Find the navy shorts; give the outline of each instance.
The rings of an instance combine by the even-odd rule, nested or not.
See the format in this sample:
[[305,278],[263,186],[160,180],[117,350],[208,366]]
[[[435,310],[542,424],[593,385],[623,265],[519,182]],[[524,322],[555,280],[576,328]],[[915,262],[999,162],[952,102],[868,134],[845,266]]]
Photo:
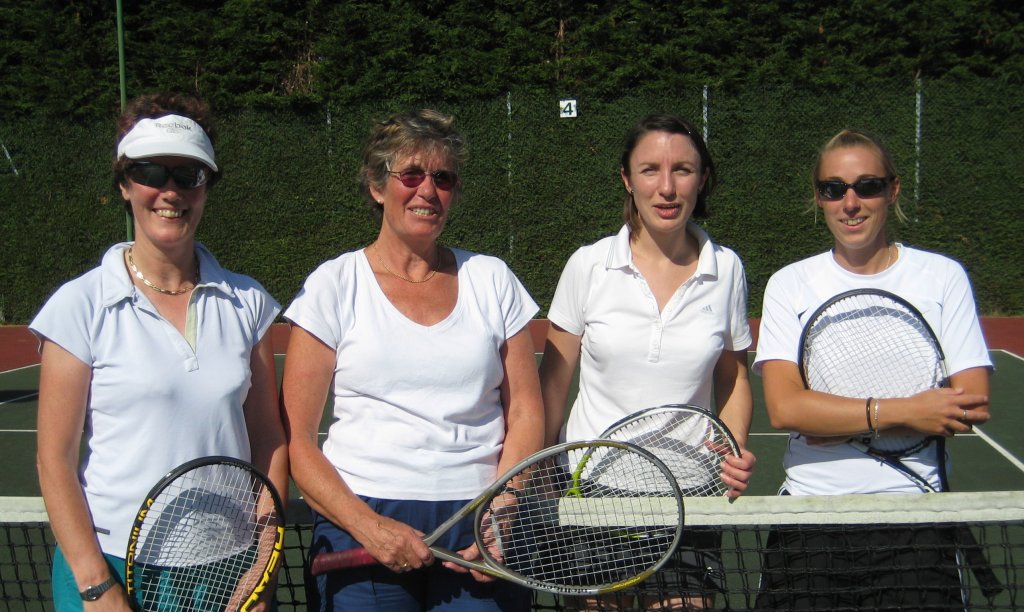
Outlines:
[[[443,610],[526,612],[531,608],[531,594],[528,589],[502,580],[486,583],[477,582],[470,574],[457,573],[443,567],[439,560],[433,565],[409,572],[396,573],[380,565],[341,570],[315,577],[307,576],[308,609],[325,611],[358,610],[404,611]],[[399,521],[428,534],[466,504],[470,500],[456,500],[439,502],[377,499],[360,496],[376,513]],[[359,543],[348,533],[314,512],[311,555],[326,551],[341,551],[360,547]],[[456,552],[474,543],[471,515],[451,529],[436,544]]]

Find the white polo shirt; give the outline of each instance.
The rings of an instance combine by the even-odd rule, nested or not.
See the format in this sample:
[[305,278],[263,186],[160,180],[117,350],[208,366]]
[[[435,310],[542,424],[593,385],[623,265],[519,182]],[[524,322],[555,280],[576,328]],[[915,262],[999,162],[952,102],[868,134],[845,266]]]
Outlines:
[[285,317],[337,351],[333,382],[333,419],[322,451],[355,493],[376,498],[431,501],[471,499],[494,481],[506,430],[500,388],[505,376],[500,352],[507,339],[524,329],[539,308],[509,268],[500,259],[453,248],[458,272],[458,295],[454,309],[445,319],[428,327],[410,320],[390,302],[379,285],[363,250],[346,253],[321,265],[307,279],[299,294],[285,312]]
[[688,230],[699,242],[699,258],[696,273],[679,287],[660,313],[651,289],[632,261],[628,227],[591,245],[580,248],[570,257],[559,281],[548,315],[550,321],[573,334],[582,336],[579,391],[561,438],[574,441],[596,437],[615,421],[640,409],[672,403],[690,403],[712,409],[713,371],[722,351],[738,351],[750,346],[752,340],[747,317],[747,290],[742,262],[732,250],[714,244],[700,227],[690,222]]
[[188,460],[211,455],[227,455],[248,461],[251,451],[242,407],[251,384],[250,358],[253,349],[272,324],[281,307],[254,279],[222,269],[206,248],[197,243],[201,281],[190,297],[196,320],[195,350],[132,283],[125,267],[123,255],[130,242],[111,246],[98,267],[58,288],[29,326],[32,332],[61,346],[92,369],[84,436],[85,445],[79,475],[103,552],[123,557],[134,516],[151,487],[170,470]]
[[[829,251],[786,266],[773,275],[766,286],[754,370],[759,375],[765,361],[784,360],[799,364],[799,340],[804,325],[817,308],[834,295],[853,289],[878,288],[899,295],[919,309],[938,338],[946,357],[949,374],[976,367],[991,367],[968,277],[961,265],[947,257],[897,244],[899,256],[892,266],[880,273],[871,275],[855,274],[841,267]],[[829,445],[808,445],[802,435],[792,432],[784,459],[787,476],[784,486],[793,495],[820,495],[866,493],[915,493],[921,491],[907,477],[844,443]],[[935,486],[939,486],[938,460],[934,444],[902,461]]]

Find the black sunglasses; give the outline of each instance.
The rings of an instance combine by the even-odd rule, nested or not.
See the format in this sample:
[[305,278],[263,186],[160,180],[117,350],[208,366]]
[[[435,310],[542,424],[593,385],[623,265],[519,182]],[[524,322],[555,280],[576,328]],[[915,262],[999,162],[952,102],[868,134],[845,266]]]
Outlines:
[[859,178],[854,184],[849,184],[839,180],[816,181],[817,193],[822,200],[829,201],[838,201],[844,197],[848,189],[852,189],[858,197],[865,198],[877,197],[883,193],[889,185],[892,177]]
[[210,177],[209,169],[204,165],[170,167],[151,162],[136,161],[126,168],[125,172],[130,179],[139,184],[150,187],[159,188],[164,186],[169,178],[173,179],[176,185],[182,189],[194,189],[206,183]]
[[[415,188],[420,186],[425,180],[428,173],[421,169],[411,169],[400,172],[387,170],[387,174],[395,176],[406,188]],[[448,191],[454,188],[458,181],[458,176],[455,172],[441,170],[429,174],[436,188],[441,190]]]

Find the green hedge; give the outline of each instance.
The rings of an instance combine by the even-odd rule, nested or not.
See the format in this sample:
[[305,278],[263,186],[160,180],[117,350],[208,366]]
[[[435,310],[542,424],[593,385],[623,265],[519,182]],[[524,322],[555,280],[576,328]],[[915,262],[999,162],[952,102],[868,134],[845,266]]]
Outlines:
[[[613,102],[580,99],[577,119],[559,119],[557,99],[513,92],[499,99],[438,107],[455,115],[470,144],[470,160],[464,174],[465,192],[442,239],[445,243],[501,256],[512,266],[546,311],[564,261],[575,248],[616,231],[621,223],[622,188],[617,165],[623,135],[637,118],[651,111],[676,112],[705,127],[721,183],[710,201],[712,216],[704,223],[714,239],[735,249],[747,264],[752,317],[759,314],[764,282],[780,266],[829,247],[829,236],[822,220],[809,213],[809,167],[817,147],[842,127],[857,126],[879,133],[893,149],[903,182],[904,205],[911,223],[892,226],[893,235],[906,243],[949,254],[967,265],[984,315],[1024,315],[1024,275],[1019,237],[1024,234],[1018,191],[1024,183],[1024,116],[1019,88],[988,80],[945,80],[916,84],[885,81],[828,89],[738,84],[707,88],[697,88],[654,95],[625,95]],[[199,236],[227,267],[257,277],[281,302],[287,303],[316,264],[341,252],[363,246],[374,238],[377,228],[357,190],[355,175],[362,143],[372,120],[398,109],[391,103],[377,102],[300,114],[253,111],[218,118],[218,156],[225,178],[212,190]],[[107,246],[126,237],[124,211],[110,180],[113,120],[86,126],[30,119],[0,126],[0,140],[12,158],[0,157],[0,197],[3,265],[0,269],[0,323],[25,324],[57,286],[95,265]]]

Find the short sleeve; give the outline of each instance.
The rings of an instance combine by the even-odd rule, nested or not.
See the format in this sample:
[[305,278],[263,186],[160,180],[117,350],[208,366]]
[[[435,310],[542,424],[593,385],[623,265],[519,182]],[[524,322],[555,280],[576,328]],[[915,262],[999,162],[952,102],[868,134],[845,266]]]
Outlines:
[[328,263],[322,265],[311,273],[298,293],[284,313],[284,317],[294,324],[302,328],[335,350],[340,346],[342,334],[339,325],[340,319],[338,315],[340,307],[337,285],[340,281],[335,268]]
[[765,290],[755,359],[753,370],[760,375],[762,363],[771,360],[781,360],[798,363],[797,346],[802,328],[799,316],[789,298],[791,293],[781,274],[777,273],[770,278]]
[[281,310],[280,304],[267,292],[261,288],[257,295],[259,296],[257,305],[256,336],[258,341],[262,339],[276,319]]
[[40,340],[40,348],[44,339],[55,343],[84,363],[92,367],[94,360],[90,331],[94,310],[92,301],[80,289],[80,283],[73,281],[59,288],[44,305],[29,326],[30,331]]
[[941,341],[946,357],[948,371],[950,375],[971,368],[992,366],[978,317],[976,304],[970,282],[966,272],[961,265],[950,260],[950,268],[943,297]]
[[725,340],[724,349],[732,351],[737,351],[749,348],[752,342],[752,336],[750,330],[747,307],[748,301],[748,292],[744,268],[742,262],[738,256],[733,253],[731,258],[732,262],[732,275],[731,302],[729,306],[729,323],[728,336]]
[[506,339],[511,337],[526,327],[540,309],[528,291],[507,265],[503,264],[504,276],[500,298],[501,308],[505,323]]
[[548,318],[550,322],[577,336],[582,336],[585,328],[585,306],[589,284],[589,275],[586,263],[586,252],[584,247],[576,251],[568,260],[561,275],[549,309]]
[[248,276],[235,274],[232,278],[236,291],[243,295],[248,315],[251,319],[252,331],[255,345],[261,340],[275,321],[281,310],[281,306],[265,288],[256,280]]

